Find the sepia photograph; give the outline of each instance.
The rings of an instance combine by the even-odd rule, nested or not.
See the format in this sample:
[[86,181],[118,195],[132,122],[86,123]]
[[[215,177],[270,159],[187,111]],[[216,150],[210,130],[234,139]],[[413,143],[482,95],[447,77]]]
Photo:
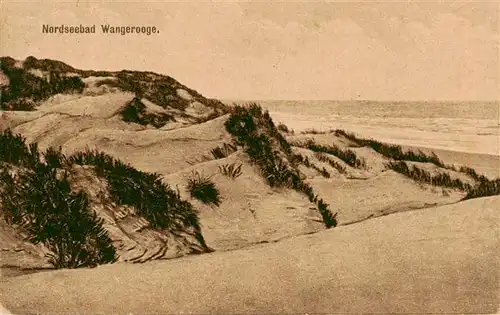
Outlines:
[[44,1],[0,0],[0,315],[21,315],[284,314],[500,314],[500,2],[483,0],[315,1],[120,1],[86,0]]

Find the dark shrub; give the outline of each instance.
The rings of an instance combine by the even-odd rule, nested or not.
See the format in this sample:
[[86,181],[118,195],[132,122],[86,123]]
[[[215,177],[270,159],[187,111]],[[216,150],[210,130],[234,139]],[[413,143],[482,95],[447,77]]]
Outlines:
[[40,164],[32,170],[19,171],[16,177],[9,174],[5,169],[1,173],[2,181],[0,197],[4,213],[8,222],[18,224],[28,235],[28,241],[36,244],[41,242],[52,252],[49,256],[49,262],[56,268],[66,268],[93,267],[99,264],[110,263],[116,260],[115,250],[110,239],[102,225],[102,221],[88,207],[88,196],[82,192],[76,194],[72,192],[65,173],[62,179],[58,178],[56,169]]
[[85,86],[81,78],[77,76],[68,76],[61,74],[61,70],[55,69],[46,69],[48,76],[47,78],[41,78],[27,71],[29,68],[38,62],[35,58],[27,59],[26,68],[19,68],[15,66],[15,61],[8,58],[1,58],[0,63],[0,68],[9,80],[9,85],[2,86],[0,92],[0,106],[2,110],[33,110],[37,102],[48,99],[49,97],[59,93],[81,93]]
[[482,180],[475,186],[469,190],[464,200],[469,199],[489,196],[500,195],[500,178],[498,178],[494,180]]
[[188,180],[187,188],[193,198],[195,198],[206,204],[213,204],[219,206],[221,202],[220,199],[220,194],[211,178],[206,176],[201,175],[199,172],[193,172]]

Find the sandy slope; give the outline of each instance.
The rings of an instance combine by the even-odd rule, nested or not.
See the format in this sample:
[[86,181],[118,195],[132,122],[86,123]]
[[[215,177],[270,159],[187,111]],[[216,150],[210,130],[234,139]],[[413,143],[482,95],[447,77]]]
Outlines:
[[489,197],[426,210],[401,213],[310,235],[300,236],[277,243],[260,245],[250,248],[138,265],[121,264],[88,270],[60,271],[35,274],[0,280],[0,299],[6,308],[17,314],[25,314],[29,312],[68,314],[83,313],[101,314],[190,313],[204,314],[213,313],[221,314],[236,313],[254,314],[273,313],[348,313],[354,312],[411,313],[494,313],[499,305],[500,281],[499,265],[500,257],[500,197]]
[[[43,116],[27,116],[22,112],[12,112],[5,116],[4,125],[15,125],[14,132],[23,134],[29,141],[37,141],[41,150],[51,146],[62,146],[64,153],[69,154],[87,148],[94,148],[112,155],[143,171],[160,173],[171,187],[179,187],[183,197],[193,203],[198,210],[203,233],[208,245],[216,250],[229,250],[263,242],[270,242],[324,229],[320,216],[315,206],[309,202],[305,196],[290,190],[271,189],[263,180],[257,168],[249,164],[248,157],[242,152],[238,152],[225,159],[205,161],[202,156],[210,156],[210,150],[232,139],[223,126],[228,116],[222,117],[200,124],[172,130],[151,129],[135,124],[126,124],[118,116],[109,117],[109,112],[100,115],[99,109],[110,100],[102,95],[85,97],[92,100],[90,110],[96,113],[95,117],[52,112],[53,108],[47,105]],[[347,169],[346,175],[318,160],[311,151],[294,147],[294,151],[308,157],[318,167],[325,167],[332,176],[328,179],[321,177],[315,170],[301,167],[307,179],[319,195],[328,203],[342,225],[392,213],[457,202],[464,195],[455,191],[419,185],[399,174],[384,169],[386,159],[369,148],[352,148],[368,165],[366,169],[352,168],[334,156],[329,157]],[[108,230],[120,244],[122,259],[133,259],[145,253],[147,259],[164,249],[163,238],[144,228],[146,223],[115,205],[100,205],[98,200],[92,208],[106,219]],[[206,206],[191,197],[186,190],[187,178],[195,170],[212,177],[221,194],[222,202],[219,207]],[[81,174],[76,185],[86,187],[91,197],[107,186],[92,178],[91,170]],[[243,175],[233,181],[219,173],[218,167],[230,163],[242,164]],[[10,259],[0,259],[0,264],[10,264],[18,258],[24,261],[25,251],[21,251],[13,244],[4,244]],[[349,143],[330,135],[314,135],[315,142],[323,144],[334,142],[341,147],[348,147]],[[127,94],[110,96],[117,97],[116,106],[122,106],[126,101]],[[4,239],[13,239],[12,230],[2,231]],[[303,140],[312,136],[293,136],[291,140]],[[178,255],[169,250],[166,255]],[[136,251],[126,251],[135,246]],[[39,255],[31,260],[40,260]]]
[[[171,185],[179,187],[182,197],[189,200],[200,211],[199,216],[202,223],[205,240],[214,250],[228,250],[242,247],[261,242],[275,241],[287,237],[314,232],[324,229],[321,217],[315,207],[302,195],[294,191],[285,189],[271,189],[260,175],[256,167],[249,164],[248,159],[244,153],[237,152],[224,159],[205,162],[172,174],[165,176],[165,181]],[[204,175],[211,176],[219,190],[222,203],[218,207],[205,205],[195,199],[191,198],[186,188],[187,179],[193,170],[197,171]],[[242,175],[235,179],[231,179],[219,173],[218,166],[230,163],[242,164]]]

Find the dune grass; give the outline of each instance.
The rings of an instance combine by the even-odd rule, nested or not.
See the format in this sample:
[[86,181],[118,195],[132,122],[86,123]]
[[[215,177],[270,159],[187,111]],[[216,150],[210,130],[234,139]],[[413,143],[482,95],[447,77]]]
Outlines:
[[81,78],[76,76],[66,76],[57,71],[48,71],[48,77],[44,79],[33,74],[28,71],[29,67],[25,68],[18,68],[14,59],[7,57],[2,57],[0,60],[0,68],[4,74],[9,78],[9,85],[2,86],[0,89],[0,108],[3,110],[20,110],[27,111],[34,110],[38,102],[45,100],[54,95],[60,93],[81,93],[85,86]]
[[299,147],[308,149],[314,152],[323,153],[333,155],[337,157],[343,161],[351,167],[362,168],[366,167],[366,163],[363,158],[358,158],[355,152],[351,150],[347,149],[342,149],[335,145],[328,146],[316,144],[312,139],[309,139],[305,142],[294,142],[293,145]]
[[296,165],[301,164],[309,168],[316,170],[319,174],[325,178],[330,178],[331,174],[327,171],[325,167],[321,168],[320,168],[316,165],[310,161],[308,157],[305,157],[300,154],[293,154],[291,157],[290,162],[291,160],[292,165]]
[[336,130],[334,135],[344,137],[360,146],[367,146],[373,149],[373,150],[386,157],[397,161],[401,161],[403,160],[416,162],[431,163],[437,166],[445,168],[445,164],[439,159],[435,153],[428,155],[419,150],[418,152],[411,151],[404,151],[401,146],[393,144],[387,144],[371,139],[365,139],[357,137],[353,133],[349,133],[343,130]]
[[303,135],[310,134],[316,135],[321,134],[329,134],[335,132],[332,130],[327,130],[329,131],[322,130],[318,130],[313,128],[309,128],[309,129],[304,130],[299,133],[301,134],[305,134]]
[[[204,240],[196,211],[190,203],[181,199],[179,194],[162,181],[158,174],[142,172],[104,153],[93,150],[78,152],[68,157],[64,156],[60,150],[50,149],[40,153],[35,142],[26,146],[26,140],[19,135],[15,135],[9,130],[0,132],[0,160],[3,164],[2,179],[2,206],[4,215],[10,216],[12,222],[28,222],[22,226],[30,232],[30,240],[40,240],[49,245],[55,256],[51,261],[58,267],[69,267],[73,268],[111,261],[107,234],[103,232],[101,223],[88,208],[88,198],[84,193],[74,194],[70,191],[67,178],[68,170],[73,164],[94,166],[95,174],[107,180],[110,194],[113,201],[121,205],[128,205],[136,208],[138,214],[149,221],[151,228],[175,233],[182,232],[193,236],[198,242],[202,250],[210,251]],[[71,244],[61,243],[60,238],[64,237],[70,242],[74,236],[63,234],[68,232],[66,226],[81,225],[82,230],[78,230],[91,245],[79,240]],[[20,169],[19,175],[10,176],[6,165],[14,166]],[[53,234],[44,231],[38,222],[42,222],[59,233]],[[91,251],[86,263],[73,255],[87,255],[85,251]],[[71,249],[70,246],[84,246],[81,251]],[[51,215],[52,210],[55,214]]]
[[[26,240],[36,244],[41,242],[50,250],[49,261],[55,268],[66,268],[93,267],[97,265],[116,261],[116,252],[100,218],[88,208],[89,202],[88,196],[83,192],[75,193],[71,191],[67,171],[59,168],[63,163],[57,158],[61,152],[54,150],[48,150],[40,155],[36,144],[25,145],[25,139],[18,135],[14,135],[10,130],[0,133],[0,162],[0,195],[1,213],[8,223],[17,225],[27,236]],[[45,161],[39,159],[43,154]]]
[[327,228],[335,227],[337,225],[336,214],[333,215],[325,202],[314,194],[313,188],[302,180],[297,169],[292,166],[290,160],[293,155],[291,146],[281,134],[275,125],[267,111],[263,111],[259,104],[251,103],[247,106],[243,106],[237,105],[233,107],[229,118],[225,123],[226,130],[232,135],[237,145],[242,146],[252,162],[258,166],[262,175],[270,187],[275,187],[290,188],[305,194],[311,202],[315,202]]
[[322,162],[327,163],[333,168],[338,170],[341,174],[345,174],[347,172],[346,171],[345,167],[341,165],[331,158],[326,153],[322,152],[315,152],[315,155],[318,160]]
[[498,179],[490,180],[483,180],[473,187],[468,191],[466,196],[462,199],[464,200],[482,197],[489,196],[500,195],[500,178],[496,178]]
[[220,165],[219,168],[219,172],[224,175],[232,179],[236,179],[238,177],[242,174],[241,167],[242,169],[242,164],[241,164],[238,166],[237,167],[235,163],[230,163],[232,164],[228,164]]
[[188,179],[187,189],[192,197],[197,199],[206,204],[212,204],[216,206],[219,206],[221,202],[219,190],[217,188],[211,177],[204,175],[197,171],[193,171]]
[[435,186],[451,188],[458,189],[466,192],[472,189],[472,185],[465,183],[459,179],[452,179],[448,173],[442,172],[436,175],[433,175],[429,172],[414,165],[410,166],[404,161],[394,161],[387,163],[387,167],[410,178],[411,178],[418,182],[429,184]]
[[214,159],[220,159],[228,157],[228,156],[237,151],[237,149],[234,145],[226,143],[225,142],[222,146],[218,146],[211,150],[211,153]]
[[417,181],[435,186],[453,188],[466,192],[466,196],[462,200],[489,196],[500,195],[500,178],[492,180],[487,179],[485,176],[477,174],[473,169],[466,167],[462,168],[463,173],[468,173],[471,178],[475,179],[476,183],[475,185],[471,185],[462,181],[459,179],[452,179],[448,173],[442,172],[434,176],[422,169],[415,166],[408,167],[407,163],[404,161],[394,161],[387,163],[387,167],[393,170]]
[[[106,179],[110,187],[110,191],[113,201],[121,205],[127,205],[132,206],[137,209],[138,213],[149,221],[152,228],[161,230],[184,231],[192,229],[197,233],[201,233],[196,210],[192,206],[189,202],[182,200],[178,194],[166,184],[161,179],[160,175],[156,173],[148,173],[137,170],[131,166],[102,152],[87,149],[86,151],[76,153],[67,158],[71,164],[88,165],[94,166],[96,174]],[[199,245],[205,246],[205,243]]]
[[294,130],[288,128],[288,126],[282,123],[280,123],[277,125],[277,129],[281,132],[289,134],[293,134],[292,135],[295,133]]
[[[490,180],[483,175],[479,174],[473,169],[466,166],[462,166],[457,169],[454,165],[445,165],[433,151],[429,156],[418,149],[418,152],[408,151],[404,151],[401,146],[397,145],[387,144],[371,139],[363,139],[342,130],[336,130],[334,135],[343,137],[361,146],[369,146],[377,152],[388,158],[398,162],[389,162],[388,167],[402,174],[421,182],[425,182],[437,186],[456,188],[467,192],[466,199],[498,195],[500,194],[500,178]],[[436,176],[432,176],[427,172],[414,166],[410,169],[404,161],[431,163],[444,169],[460,172],[467,175],[476,181],[476,185],[471,185],[463,182],[458,179],[452,180],[447,173],[442,173]]]

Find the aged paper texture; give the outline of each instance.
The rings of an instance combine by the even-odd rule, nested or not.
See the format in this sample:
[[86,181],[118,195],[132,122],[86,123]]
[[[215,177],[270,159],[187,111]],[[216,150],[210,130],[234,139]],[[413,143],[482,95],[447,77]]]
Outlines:
[[4,0],[0,2],[0,304],[1,314],[410,314],[498,314],[500,310],[500,114],[499,1],[165,1],[24,1]]

